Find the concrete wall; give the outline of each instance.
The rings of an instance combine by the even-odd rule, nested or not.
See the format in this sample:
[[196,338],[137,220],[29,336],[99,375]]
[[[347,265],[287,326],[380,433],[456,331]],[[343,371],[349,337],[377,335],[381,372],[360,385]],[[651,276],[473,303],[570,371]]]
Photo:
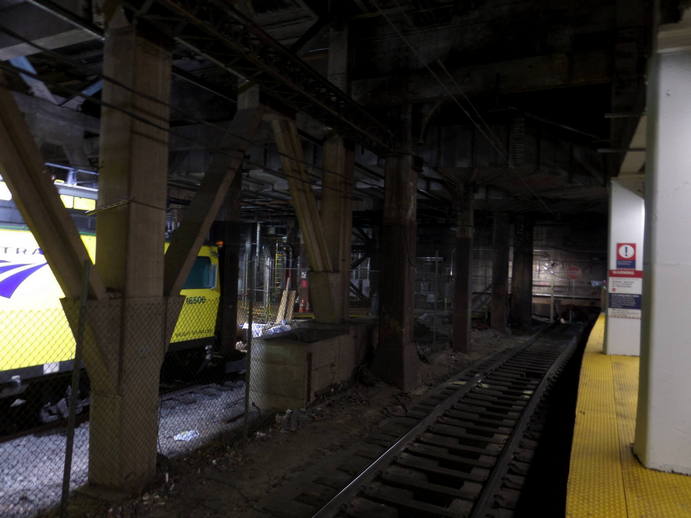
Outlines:
[[[609,302],[607,312],[607,323],[605,335],[605,353],[617,355],[640,355],[640,333],[641,313],[640,309],[623,310],[614,306],[612,295],[616,296],[617,284],[623,282],[631,285],[632,296],[641,299],[642,279],[634,277],[630,279],[612,276],[613,270],[620,271],[622,264],[629,270],[643,271],[644,202],[640,195],[629,188],[633,184],[612,179],[610,191],[608,265],[610,272],[608,279]],[[629,265],[617,260],[617,246],[622,243],[633,243],[636,249],[635,260]]]
[[604,218],[594,215],[583,215],[558,223],[537,221],[534,230],[533,284],[533,313],[547,319],[551,315],[555,318],[579,317],[575,313],[592,308],[599,308],[601,304],[601,287],[606,277],[606,235],[603,229]]
[[[352,323],[347,329],[336,331],[310,326],[297,330],[297,336],[293,333],[264,338],[255,338],[252,344],[250,382],[250,402],[262,409],[293,409],[305,407],[321,394],[329,392],[332,387],[349,382],[355,370],[363,362],[367,350],[376,340],[376,327],[371,323]],[[308,335],[322,332],[323,337],[315,341],[310,338],[300,338],[306,335],[300,331],[305,331]]]
[[[558,223],[537,220],[534,227],[533,284],[533,314],[543,317],[562,317],[568,319],[574,309],[578,311],[592,307],[595,312],[601,305],[602,286],[607,276],[607,237],[604,229],[605,217],[598,214],[568,216]],[[443,260],[438,267],[439,275],[438,309],[451,308],[453,304],[451,266],[453,255],[454,243],[447,243],[438,235],[435,241],[429,241],[431,232],[424,228],[419,237],[416,278],[416,310],[428,311],[434,307],[427,295],[434,294],[434,271],[433,254],[438,250]],[[477,318],[486,313],[491,297],[493,260],[491,217],[484,213],[476,213],[471,274],[473,297],[473,314]],[[508,266],[510,279],[512,274],[512,260]]]

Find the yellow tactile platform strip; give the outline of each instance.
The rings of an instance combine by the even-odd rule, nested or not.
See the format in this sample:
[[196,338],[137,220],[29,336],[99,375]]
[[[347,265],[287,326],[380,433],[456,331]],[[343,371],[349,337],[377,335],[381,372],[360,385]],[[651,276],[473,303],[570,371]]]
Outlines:
[[654,471],[644,468],[632,454],[631,445],[634,439],[639,359],[634,357],[602,355],[605,319],[602,314],[591,333],[583,359],[580,377],[567,497],[567,518],[662,518],[691,517],[691,477]]

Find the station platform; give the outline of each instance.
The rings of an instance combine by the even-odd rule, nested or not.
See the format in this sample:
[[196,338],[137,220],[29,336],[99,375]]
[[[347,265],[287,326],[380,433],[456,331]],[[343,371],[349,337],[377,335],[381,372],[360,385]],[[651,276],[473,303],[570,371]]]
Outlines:
[[650,470],[642,466],[632,452],[634,437],[638,385],[639,357],[603,355],[605,316],[601,315],[592,330],[584,354],[581,369],[567,493],[567,518],[662,518],[691,517],[691,476],[687,476]]

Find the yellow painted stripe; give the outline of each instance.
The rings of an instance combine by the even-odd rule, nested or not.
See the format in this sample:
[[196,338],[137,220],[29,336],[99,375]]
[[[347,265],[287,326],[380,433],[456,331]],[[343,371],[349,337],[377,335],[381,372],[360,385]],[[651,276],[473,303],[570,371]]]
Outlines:
[[633,455],[631,447],[634,440],[639,360],[634,357],[602,355],[605,322],[603,314],[594,327],[585,350],[581,372],[568,487],[567,518],[662,518],[691,517],[691,477],[654,471],[644,468]]

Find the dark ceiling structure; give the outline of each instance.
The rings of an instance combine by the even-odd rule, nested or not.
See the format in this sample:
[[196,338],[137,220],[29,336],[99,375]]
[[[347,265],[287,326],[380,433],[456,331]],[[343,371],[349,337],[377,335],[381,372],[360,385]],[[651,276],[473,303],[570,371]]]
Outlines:
[[[455,198],[455,185],[473,183],[479,209],[562,214],[605,210],[608,179],[616,175],[644,107],[645,62],[650,48],[651,6],[644,0],[539,0],[337,0],[208,0],[128,0],[121,3],[128,17],[154,38],[172,46],[174,58],[169,182],[171,203],[183,204],[197,187],[214,153],[224,152],[216,145],[236,111],[238,96],[257,84],[264,103],[277,111],[296,115],[315,192],[321,189],[322,142],[333,131],[351,140],[356,151],[355,211],[377,210],[383,197],[383,157],[408,144],[417,158],[420,217],[443,220]],[[97,170],[100,94],[101,75],[103,15],[96,2],[43,0],[1,0],[0,5],[0,57],[24,110],[37,114],[33,121],[47,161]],[[252,144],[243,171],[243,213],[249,218],[280,219],[291,213],[287,183],[280,169],[280,158],[267,128]],[[348,30],[348,82],[344,92],[327,78],[331,29]],[[406,109],[412,120],[412,143],[395,134],[399,116]],[[18,67],[18,58],[27,60],[31,69]],[[674,17],[673,4],[666,10]]]

